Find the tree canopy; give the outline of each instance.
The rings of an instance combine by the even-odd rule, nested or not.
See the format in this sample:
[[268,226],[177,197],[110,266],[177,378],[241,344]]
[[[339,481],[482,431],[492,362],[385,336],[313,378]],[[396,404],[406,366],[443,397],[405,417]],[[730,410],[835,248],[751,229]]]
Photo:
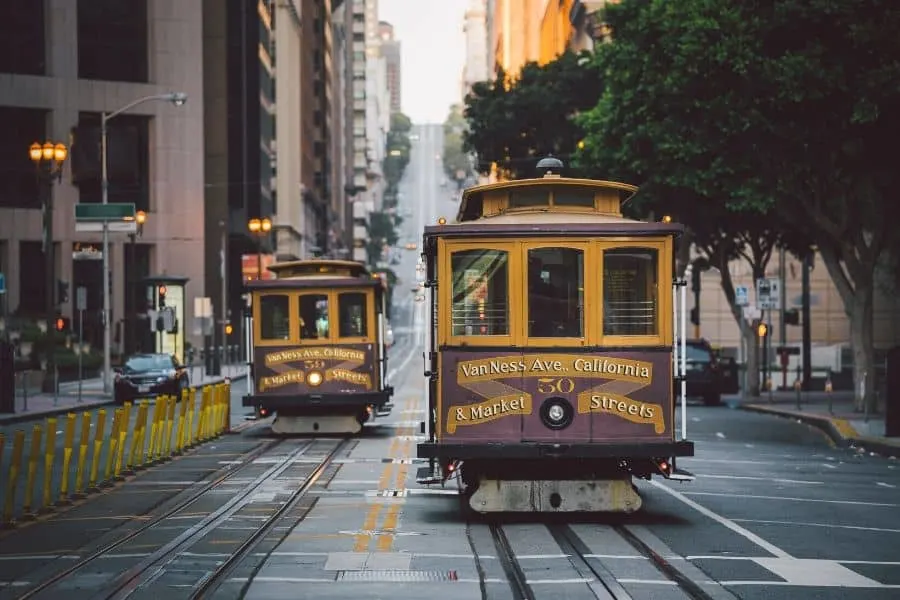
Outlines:
[[387,206],[396,206],[396,199],[397,187],[409,162],[411,146],[409,136],[412,126],[411,119],[402,113],[393,113],[391,117],[391,128],[387,134],[386,153],[383,163],[383,171],[386,183],[385,197]]
[[450,109],[448,116],[443,125],[444,140],[443,147],[443,164],[445,172],[449,179],[461,185],[464,180],[472,174],[472,167],[469,154],[464,149],[464,137],[467,125],[463,114],[461,105],[453,104]]
[[477,155],[477,170],[483,174],[489,173],[494,162],[504,172],[513,177],[529,174],[538,158],[549,154],[567,158],[573,153],[582,137],[582,128],[572,118],[580,112],[594,107],[602,91],[600,72],[587,53],[576,54],[568,52],[542,67],[536,63],[527,63],[516,80],[510,81],[506,74],[501,72],[495,81],[476,83],[465,99],[464,115],[468,123],[468,129],[464,136],[464,149]]
[[580,163],[609,178],[619,177],[642,185],[643,207],[674,213],[698,234],[718,236],[730,244],[777,237],[800,251],[811,242],[817,246],[850,315],[856,384],[868,372],[867,395],[872,399],[872,320],[873,274],[879,256],[896,235],[892,222],[899,212],[890,195],[899,175],[892,166],[888,143],[900,133],[900,85],[896,76],[900,62],[900,6],[887,0],[865,0],[844,4],[826,0],[786,0],[776,3],[737,3],[726,0],[692,0],[676,3],[659,0],[625,0],[605,10],[614,41],[598,50],[594,63],[604,76],[605,91],[598,105],[579,120],[587,132]]

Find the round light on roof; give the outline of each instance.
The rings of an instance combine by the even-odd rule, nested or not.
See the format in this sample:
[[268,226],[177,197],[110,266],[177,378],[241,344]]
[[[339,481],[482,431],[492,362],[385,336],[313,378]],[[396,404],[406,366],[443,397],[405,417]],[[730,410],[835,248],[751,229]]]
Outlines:
[[442,217],[441,216],[438,220],[438,224],[441,225],[445,225],[447,221],[446,222],[446,218]]

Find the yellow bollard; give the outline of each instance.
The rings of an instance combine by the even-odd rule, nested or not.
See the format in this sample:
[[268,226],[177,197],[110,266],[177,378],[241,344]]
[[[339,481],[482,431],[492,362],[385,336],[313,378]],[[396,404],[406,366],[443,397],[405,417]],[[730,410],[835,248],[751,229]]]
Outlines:
[[35,516],[32,510],[35,480],[41,448],[42,429],[41,425],[34,425],[32,435],[28,460],[26,485],[25,494],[23,505],[23,520],[32,520]]
[[201,395],[199,404],[197,408],[197,425],[196,430],[195,443],[198,444],[203,441],[203,432],[206,395],[203,388],[201,388]]
[[19,474],[21,471],[25,439],[25,431],[17,430],[14,435],[13,440],[13,447],[5,492],[6,492],[2,518],[3,525],[7,525],[13,523],[13,509],[15,500]]
[[64,435],[63,462],[61,473],[60,493],[56,505],[63,506],[70,504],[70,500],[68,499],[69,483],[70,478],[69,473],[73,452],[75,428],[76,424],[76,415],[72,413],[68,413],[66,419],[66,425]]
[[178,409],[178,422],[176,432],[176,441],[175,454],[180,455],[182,454],[185,446],[184,433],[185,435],[185,422],[189,400],[189,391],[186,387],[182,392]]
[[156,443],[158,434],[160,411],[160,399],[158,396],[154,402],[154,407],[150,424],[150,434],[149,443],[147,447],[147,463],[153,463],[156,450]]
[[141,435],[139,449],[141,456],[140,466],[145,467],[151,463],[152,456],[150,452],[150,448],[152,444],[154,428],[154,416],[151,412],[149,400],[142,403],[145,405],[146,421],[141,430]]
[[105,436],[105,429],[106,411],[102,409],[98,411],[98,418],[94,438],[94,447],[91,462],[88,492],[95,492],[99,491],[97,487],[97,480],[99,467],[101,459],[101,455],[103,440]]
[[230,381],[223,385],[224,391],[223,390],[224,398],[224,408],[225,406],[223,421],[223,429],[224,433],[228,434],[232,433],[231,428],[231,386]]
[[196,442],[194,423],[196,408],[196,388],[191,388],[190,392],[188,414],[188,420],[186,426],[186,446],[191,448],[195,446]]
[[144,465],[146,433],[149,410],[149,405],[147,401],[141,401],[137,418],[135,440],[132,461],[132,467],[135,469],[141,469]]
[[166,435],[164,445],[166,459],[170,458],[173,454],[172,434],[175,423],[175,411],[177,400],[177,396],[168,396],[166,427]]
[[130,421],[130,414],[131,402],[125,402],[122,411],[122,418],[120,423],[118,448],[116,453],[113,477],[115,481],[123,481],[122,472],[123,463],[126,444],[129,431]]
[[56,431],[56,418],[47,418],[46,423],[47,433],[46,438],[44,458],[44,473],[42,495],[42,500],[40,510],[42,513],[51,511],[52,476],[55,459]]
[[103,485],[105,488],[113,485],[113,468],[118,448],[120,427],[122,427],[122,409],[115,409],[112,428],[107,444],[106,465],[105,465]]
[[163,396],[158,398],[160,407],[159,424],[158,422],[155,462],[161,462],[164,458],[164,445],[165,433],[167,428],[168,406],[168,396]]
[[217,437],[220,432],[220,419],[222,411],[221,400],[221,385],[215,385],[211,391],[213,411],[212,410],[211,431],[211,437]]
[[137,405],[137,411],[134,428],[132,433],[128,459],[126,462],[126,473],[130,474],[134,474],[134,470],[137,468],[138,448],[140,437],[142,419],[144,412],[142,402]]
[[206,442],[213,437],[214,413],[214,395],[213,397],[214,386],[207,386],[204,389],[207,401],[206,404],[206,411],[204,423],[205,437]]
[[75,488],[73,498],[84,498],[83,487],[83,478],[88,449],[91,423],[91,414],[85,411],[82,415],[78,461],[76,467],[76,473]]

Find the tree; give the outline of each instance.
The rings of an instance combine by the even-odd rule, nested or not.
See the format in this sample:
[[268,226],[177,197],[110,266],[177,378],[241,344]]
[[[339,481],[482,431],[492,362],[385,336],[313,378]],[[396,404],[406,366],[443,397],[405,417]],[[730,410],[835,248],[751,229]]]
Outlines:
[[790,0],[762,6],[720,0],[693,0],[677,3],[654,0],[624,0],[605,12],[615,40],[601,49],[597,61],[605,74],[606,93],[586,120],[595,133],[587,139],[586,160],[596,157],[601,165],[626,165],[658,191],[691,190],[690,204],[680,210],[695,229],[711,215],[720,218],[724,210],[766,216],[765,224],[799,247],[809,240],[817,245],[850,317],[856,388],[866,379],[866,401],[873,401],[872,308],[875,266],[893,231],[888,225],[898,213],[889,196],[898,179],[885,149],[900,131],[900,89],[895,84],[896,57],[900,55],[900,39],[891,33],[900,23],[899,9],[885,0],[863,0],[845,6],[828,0]]
[[391,127],[387,135],[386,148],[386,153],[383,163],[383,171],[386,182],[386,188],[384,192],[386,207],[392,207],[396,205],[396,197],[398,185],[409,162],[411,146],[409,136],[412,126],[410,119],[402,113],[393,113],[391,117]]
[[400,239],[396,232],[394,221],[388,213],[384,212],[372,212],[369,216],[369,222],[367,226],[368,240],[366,248],[369,264],[375,266],[381,260],[384,246],[395,246]]
[[586,53],[577,54],[566,52],[555,60],[543,66],[533,63],[525,64],[517,81],[510,82],[505,73],[500,72],[495,81],[476,83],[465,99],[464,115],[468,123],[468,129],[464,135],[464,150],[477,154],[477,171],[487,175],[495,162],[499,169],[510,176],[519,177],[530,172],[538,158],[550,154],[566,159],[573,153],[582,137],[582,129],[573,119],[579,112],[594,107],[602,91],[600,72]]
[[451,106],[449,114],[443,125],[444,140],[443,149],[443,164],[445,172],[449,179],[461,186],[466,178],[472,175],[472,167],[469,154],[464,150],[464,136],[466,128],[466,122],[462,112],[462,105],[455,104]]
[[[744,322],[742,309],[734,305],[735,291],[728,265],[734,259],[746,259],[755,279],[763,276],[773,252],[780,245],[797,252],[804,242],[803,236],[776,217],[756,180],[752,158],[734,150],[720,131],[740,131],[747,126],[747,116],[729,111],[734,95],[744,91],[730,88],[731,80],[718,71],[709,75],[722,85],[713,90],[684,89],[680,69],[690,71],[679,45],[701,49],[710,47],[700,42],[704,21],[697,16],[698,7],[709,2],[686,2],[687,6],[661,2],[626,2],[608,11],[607,19],[614,31],[614,42],[604,45],[595,57],[599,69],[604,73],[605,91],[597,106],[577,119],[586,130],[585,143],[576,160],[594,177],[640,183],[641,191],[629,207],[633,216],[644,218],[667,214],[687,226],[689,235],[680,248],[679,271],[687,266],[691,242],[709,265],[719,271],[722,289],[739,326]],[[751,394],[759,394],[756,329],[741,326],[747,352],[748,387]],[[717,53],[719,60],[731,60],[739,53],[743,40],[737,36],[722,40]],[[701,63],[715,66],[715,59]]]

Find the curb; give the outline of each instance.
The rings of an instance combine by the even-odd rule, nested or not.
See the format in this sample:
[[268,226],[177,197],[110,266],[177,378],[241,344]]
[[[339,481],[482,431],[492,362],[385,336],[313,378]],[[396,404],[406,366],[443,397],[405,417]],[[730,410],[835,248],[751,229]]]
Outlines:
[[795,419],[818,428],[824,432],[838,447],[872,452],[887,457],[895,458],[900,457],[900,439],[896,445],[874,438],[859,436],[850,423],[844,419],[835,418],[782,409],[778,409],[760,405],[749,404],[737,406],[742,410],[781,417]]
[[[47,411],[19,413],[8,416],[0,416],[0,427],[10,425],[53,417],[73,412],[80,412],[115,405],[116,403],[110,400],[84,402],[73,406],[55,408]],[[247,373],[231,377],[232,382],[247,378]],[[224,378],[200,385],[200,387],[221,382]]]

